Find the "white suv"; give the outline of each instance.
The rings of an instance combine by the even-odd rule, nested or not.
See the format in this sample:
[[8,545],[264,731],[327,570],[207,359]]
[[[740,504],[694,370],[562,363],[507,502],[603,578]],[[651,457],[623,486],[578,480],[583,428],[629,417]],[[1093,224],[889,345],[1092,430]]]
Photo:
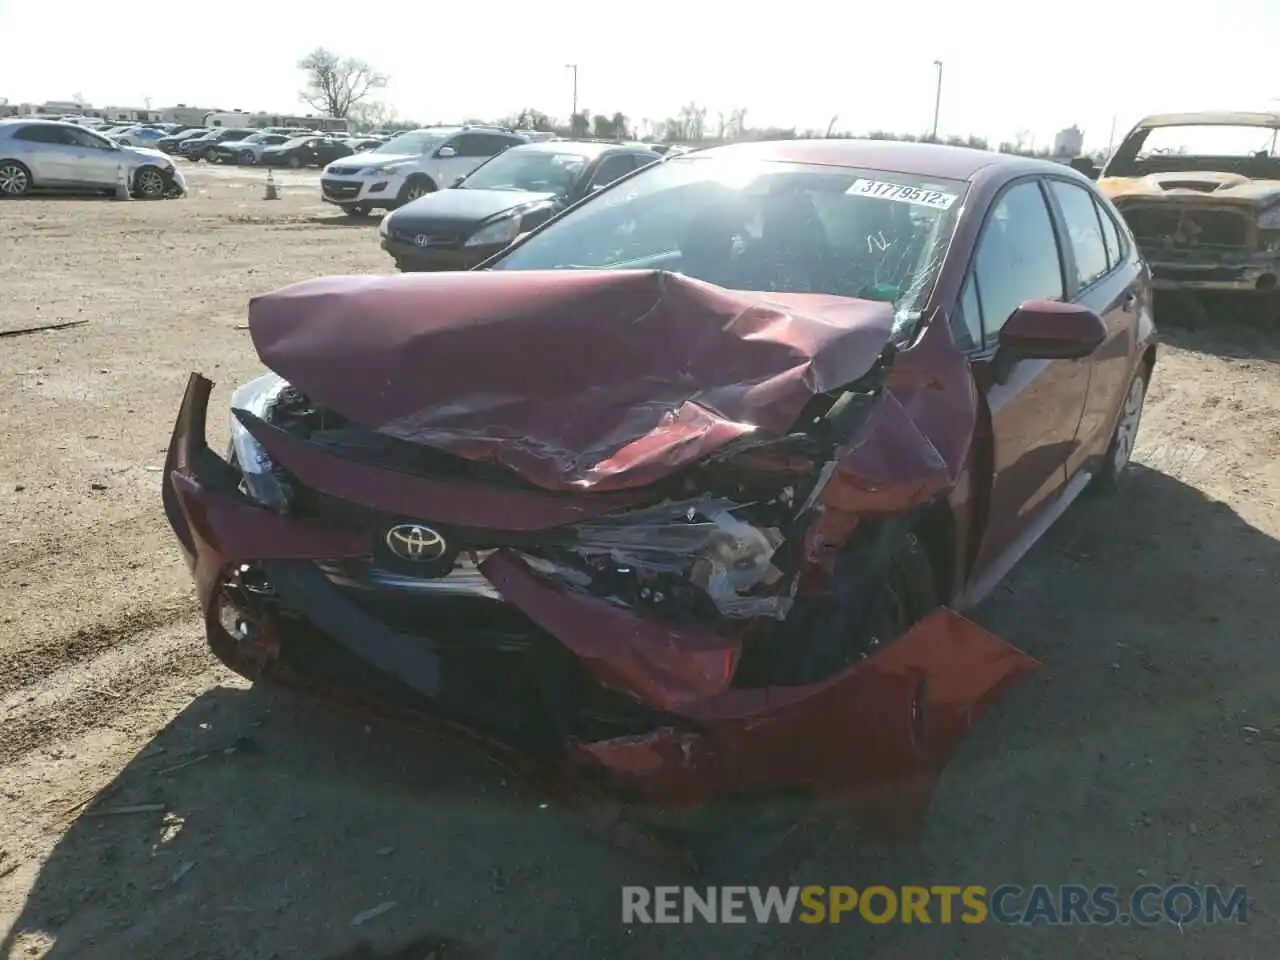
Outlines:
[[321,181],[323,201],[340,206],[350,216],[365,216],[375,209],[392,209],[434,191],[447,188],[491,157],[529,139],[522,134],[496,127],[455,126],[425,128],[402,133],[374,150],[334,161],[325,167]]

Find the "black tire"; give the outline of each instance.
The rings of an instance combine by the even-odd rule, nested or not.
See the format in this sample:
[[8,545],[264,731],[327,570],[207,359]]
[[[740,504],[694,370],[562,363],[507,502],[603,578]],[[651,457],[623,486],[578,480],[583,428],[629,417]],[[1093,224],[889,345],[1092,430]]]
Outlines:
[[288,166],[293,169],[297,169],[301,167],[301,161],[297,156],[291,155],[288,158]]
[[0,198],[8,198],[25,196],[31,193],[33,186],[32,176],[28,168],[23,164],[15,160],[0,161]]
[[203,156],[206,161],[212,164],[218,162],[219,157],[217,152],[214,147],[209,147],[204,152]]
[[140,199],[149,200],[157,200],[165,198],[168,188],[163,174],[158,168],[151,166],[143,166],[136,171],[133,178],[132,189],[133,194]]
[[831,596],[795,609],[787,622],[787,636],[776,647],[772,671],[774,681],[792,684],[816,683],[870,656],[936,608],[939,602],[932,565],[916,533],[871,525],[856,534],[835,562],[835,587]]
[[402,188],[397,199],[397,204],[401,206],[421,197],[437,191],[437,185],[428,177],[424,175],[415,175],[410,177]]
[[239,161],[241,165],[254,165],[256,162],[256,158],[253,152],[249,150],[244,150],[239,157]]
[[1148,371],[1146,364],[1142,362],[1128,385],[1118,416],[1117,424],[1101,466],[1090,484],[1092,490],[1102,494],[1112,493],[1118,489],[1128,471],[1134,447],[1136,443],[1145,401]]

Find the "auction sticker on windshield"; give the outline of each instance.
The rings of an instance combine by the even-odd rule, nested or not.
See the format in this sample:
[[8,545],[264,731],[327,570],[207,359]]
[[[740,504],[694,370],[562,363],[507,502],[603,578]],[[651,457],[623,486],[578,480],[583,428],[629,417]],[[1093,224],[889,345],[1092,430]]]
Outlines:
[[884,181],[865,179],[857,179],[845,192],[849,195],[877,197],[902,202],[927,206],[939,209],[947,209],[957,200],[958,194],[915,187]]

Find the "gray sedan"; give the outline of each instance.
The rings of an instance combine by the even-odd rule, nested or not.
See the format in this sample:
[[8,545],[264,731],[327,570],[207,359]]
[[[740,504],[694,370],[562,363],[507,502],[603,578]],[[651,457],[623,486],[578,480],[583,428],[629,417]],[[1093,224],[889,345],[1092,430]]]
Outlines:
[[121,145],[75,124],[55,121],[17,119],[0,121],[0,198],[21,196],[38,189],[55,189],[101,191],[114,189],[123,179],[132,196],[145,200],[186,195],[186,183],[169,158],[158,150]]

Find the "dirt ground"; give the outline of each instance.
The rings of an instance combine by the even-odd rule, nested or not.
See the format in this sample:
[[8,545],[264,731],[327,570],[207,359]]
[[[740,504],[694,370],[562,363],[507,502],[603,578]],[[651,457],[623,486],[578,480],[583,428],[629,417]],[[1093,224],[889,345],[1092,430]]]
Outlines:
[[622,926],[619,885],[683,881],[666,869],[613,849],[564,812],[467,750],[339,716],[293,697],[249,688],[206,653],[186,572],[162,515],[158,485],[164,449],[187,373],[199,369],[218,382],[212,409],[224,409],[230,389],[260,369],[242,325],[248,297],[321,273],[390,272],[372,221],[353,226],[319,202],[314,174],[286,174],[280,202],[262,201],[262,177],[198,169],[190,200],[158,203],[39,199],[0,204],[0,330],[65,319],[87,325],[0,341],[0,956],[27,958],[330,958],[364,940],[408,958],[744,958],[872,955],[884,960],[1074,957],[1272,957],[1280,900],[1280,545],[1280,353],[1260,334],[1165,331],[1132,480],[1115,499],[1081,501],[975,616],[1044,664],[981,721],[944,777],[923,835],[904,846],[885,848],[835,825],[791,875],[799,884],[1212,883],[1248,886],[1251,923],[1156,927],[842,926]]

